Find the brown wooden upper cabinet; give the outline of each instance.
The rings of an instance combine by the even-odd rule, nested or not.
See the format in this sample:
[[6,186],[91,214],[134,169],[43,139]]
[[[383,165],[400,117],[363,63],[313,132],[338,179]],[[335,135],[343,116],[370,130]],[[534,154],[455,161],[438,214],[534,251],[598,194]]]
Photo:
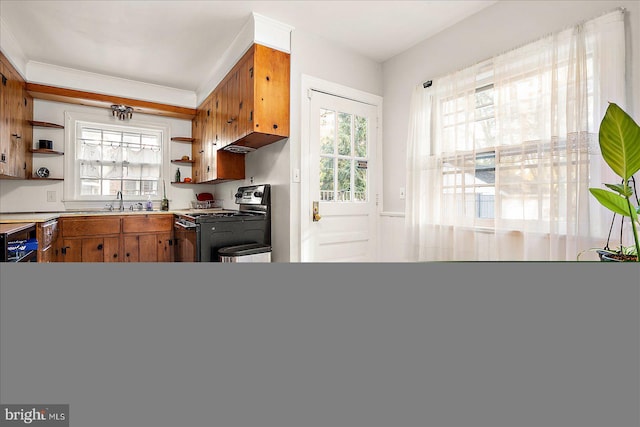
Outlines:
[[4,55],[0,52],[0,121],[2,125],[0,129],[0,178],[6,178],[23,179],[30,178],[32,168],[31,164],[32,132],[30,121],[33,117],[33,108],[32,97],[26,92],[26,83]]
[[290,54],[258,44],[254,44],[245,54],[223,81],[228,86],[228,97],[232,102],[228,108],[226,125],[230,127],[227,138],[222,141],[222,147],[232,144],[256,149],[289,137],[290,85]]
[[219,84],[201,104],[192,123],[192,134],[194,141],[192,148],[192,157],[195,161],[193,176],[196,183],[244,179],[244,155],[231,151],[229,146],[247,147],[256,149],[289,137],[290,81],[290,54],[254,43]]

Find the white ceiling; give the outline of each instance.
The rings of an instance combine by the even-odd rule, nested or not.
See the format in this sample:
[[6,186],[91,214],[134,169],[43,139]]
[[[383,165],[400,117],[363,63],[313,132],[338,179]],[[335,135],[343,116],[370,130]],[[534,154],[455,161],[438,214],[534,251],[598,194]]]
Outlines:
[[292,26],[297,30],[315,34],[379,62],[383,62],[423,40],[496,2],[495,0],[399,1],[216,1],[209,0],[108,1],[0,0],[0,17],[29,60],[175,88],[195,91],[216,64],[253,12]]

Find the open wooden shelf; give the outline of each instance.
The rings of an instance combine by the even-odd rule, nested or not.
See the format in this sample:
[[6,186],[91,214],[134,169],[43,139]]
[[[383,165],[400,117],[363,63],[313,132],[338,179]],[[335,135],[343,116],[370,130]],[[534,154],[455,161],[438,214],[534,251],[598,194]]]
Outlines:
[[33,180],[41,180],[58,181],[62,181],[65,179],[63,178],[50,178],[52,177],[43,178],[35,176],[33,176],[28,179]]
[[53,150],[47,149],[30,149],[29,151],[32,153],[39,154],[43,154],[60,155],[64,155],[64,153],[60,151]]
[[33,126],[43,127],[60,129],[64,129],[64,126],[48,122],[39,121],[29,120],[29,123]]
[[171,140],[174,141],[183,142],[187,142],[191,143],[194,142],[194,138],[188,137],[172,137]]
[[172,162],[170,163],[187,164],[193,164],[196,162],[193,160],[189,160],[175,159],[170,161]]

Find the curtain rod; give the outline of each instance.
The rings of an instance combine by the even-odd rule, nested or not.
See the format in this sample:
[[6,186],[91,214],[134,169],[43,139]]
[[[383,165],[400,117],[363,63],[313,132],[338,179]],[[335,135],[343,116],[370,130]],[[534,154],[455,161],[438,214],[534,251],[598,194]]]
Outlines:
[[[613,12],[618,11],[623,14],[627,11],[625,7],[616,7],[616,8],[609,10],[603,12],[596,16],[583,20],[571,25],[566,26],[559,30],[547,33],[541,36],[536,39],[523,43],[517,46],[504,51],[498,53],[488,58],[481,60],[457,70],[453,71],[454,72],[468,68],[490,60],[496,57],[507,53],[550,36],[575,27],[583,24],[591,20],[593,20],[606,15]],[[427,88],[432,86],[432,80],[428,80],[423,83],[423,88]]]

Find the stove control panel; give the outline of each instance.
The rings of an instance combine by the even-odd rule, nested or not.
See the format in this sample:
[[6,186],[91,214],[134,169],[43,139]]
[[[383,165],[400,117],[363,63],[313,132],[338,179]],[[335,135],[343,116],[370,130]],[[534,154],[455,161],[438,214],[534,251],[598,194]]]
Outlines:
[[239,187],[235,195],[235,204],[256,205],[266,205],[270,202],[266,198],[268,197],[269,191],[269,184],[264,184],[262,185],[258,185],[242,187]]

